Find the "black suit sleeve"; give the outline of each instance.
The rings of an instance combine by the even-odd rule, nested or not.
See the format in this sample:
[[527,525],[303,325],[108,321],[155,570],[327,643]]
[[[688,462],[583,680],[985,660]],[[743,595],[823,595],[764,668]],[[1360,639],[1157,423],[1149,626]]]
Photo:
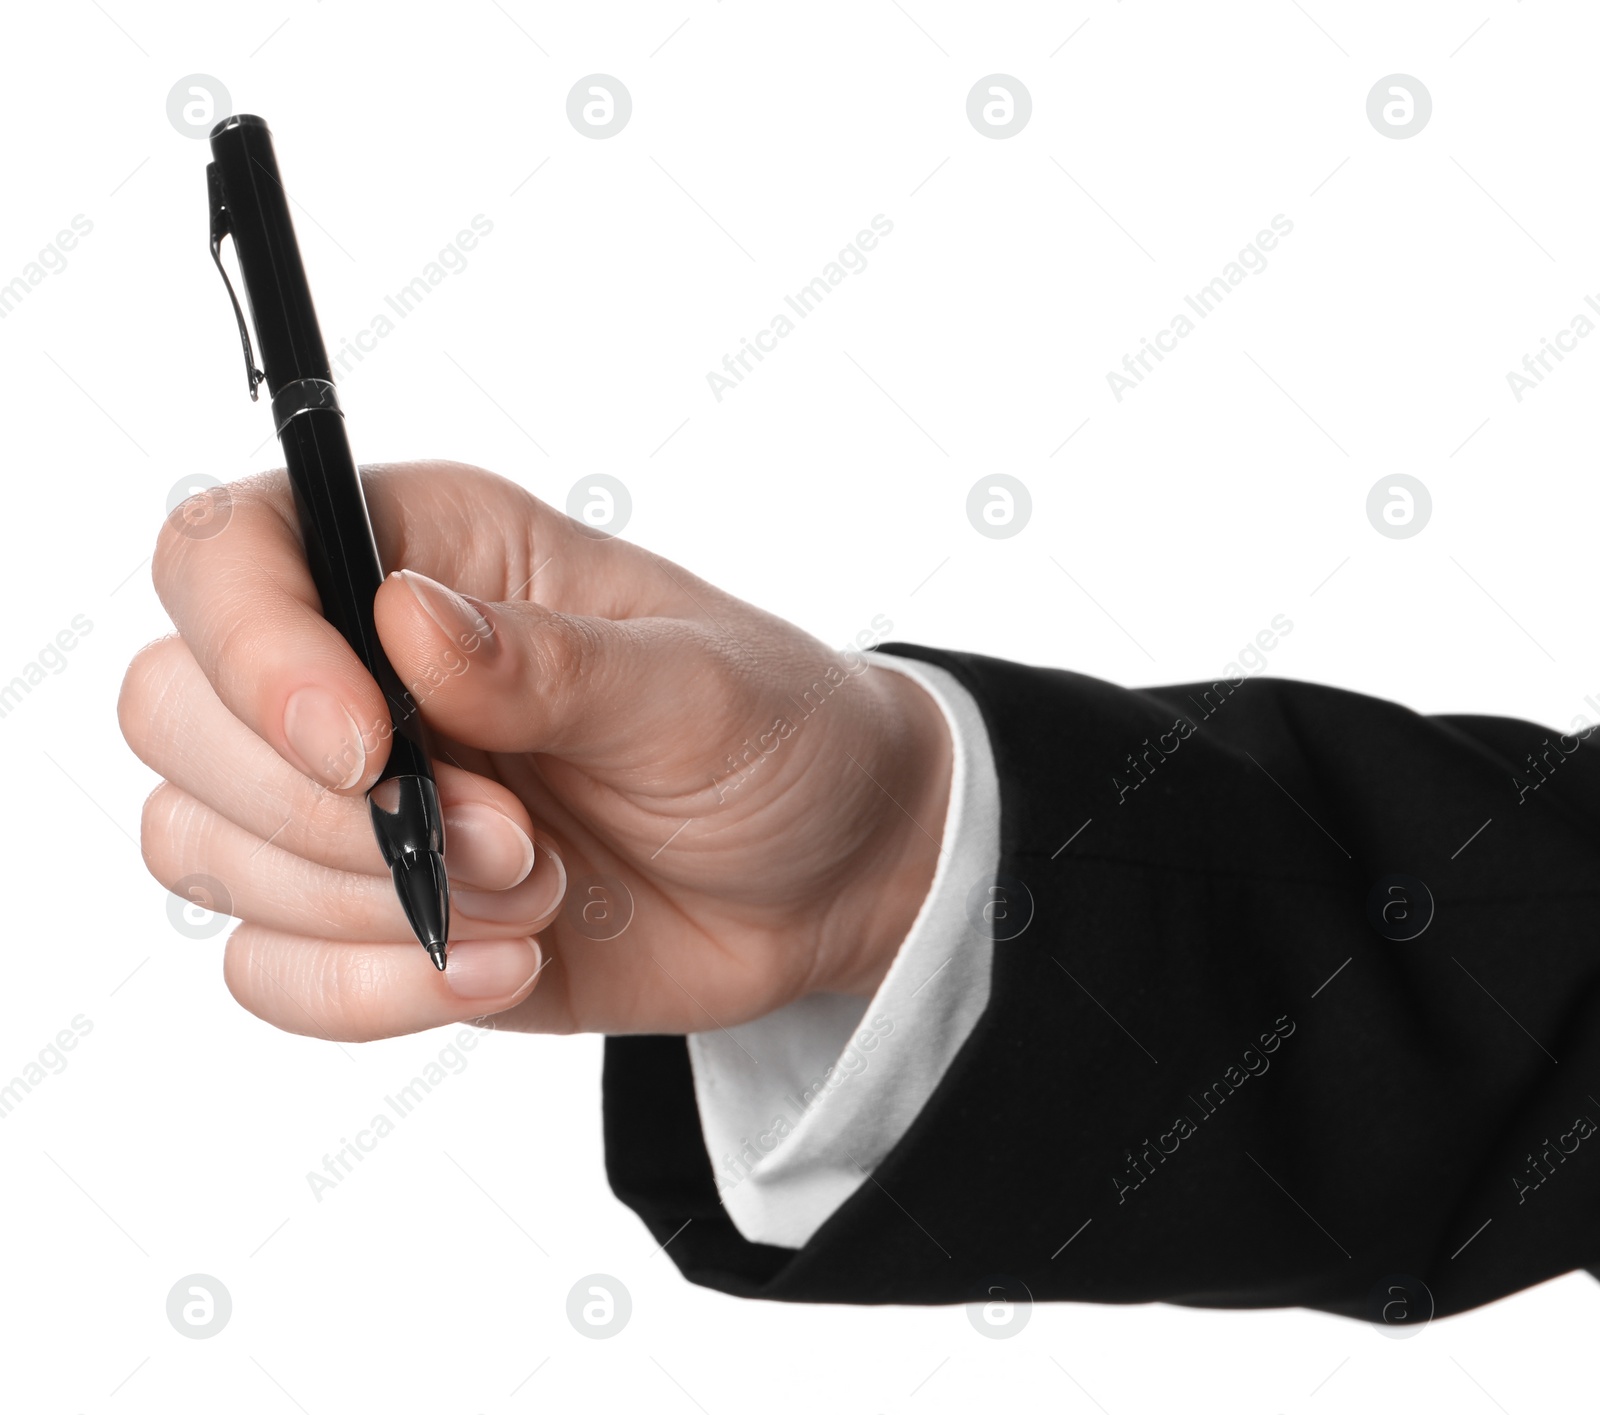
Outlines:
[[609,1180],[693,1281],[734,1294],[790,1301],[928,1304],[974,1301],[998,1282],[1035,1299],[1230,1307],[1303,1306],[1364,1318],[1404,1279],[1416,1311],[1459,1312],[1600,1258],[1600,741],[1498,717],[1426,715],[1352,692],[1272,678],[1129,691],[1079,674],[900,644],[886,650],[944,666],[974,695],[990,734],[1002,800],[1000,887],[1011,903],[994,950],[991,1002],[931,1099],[880,1167],[798,1252],[745,1241],[719,1206],[682,1037],[609,1037],[603,1075]]

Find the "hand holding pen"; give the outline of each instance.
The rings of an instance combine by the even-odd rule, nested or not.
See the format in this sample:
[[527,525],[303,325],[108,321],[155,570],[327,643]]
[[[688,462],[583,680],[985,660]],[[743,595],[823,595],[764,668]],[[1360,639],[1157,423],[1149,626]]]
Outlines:
[[[193,539],[170,517],[153,558],[155,585],[180,634],[146,647],[130,666],[118,708],[125,736],[164,780],[147,802],[142,830],[148,867],[169,888],[198,873],[218,880],[242,925],[229,937],[224,975],[244,1006],[285,1030],[358,1041],[497,1014],[501,1026],[532,1031],[690,1031],[747,1020],[812,991],[871,994],[915,917],[932,878],[951,777],[951,743],[939,708],[915,683],[860,656],[891,628],[879,615],[842,653],[634,545],[599,536],[495,475],[451,463],[354,470],[264,123],[235,117],[217,128],[212,186],[213,254],[229,234],[237,244],[264,374],[235,301],[251,392],[266,381],[289,469],[233,485],[226,534]],[[448,971],[418,970],[415,938],[440,962],[448,936]],[[536,984],[554,962],[556,986]]]
[[[429,685],[421,704],[433,734],[452,885],[450,968],[440,975],[421,956],[378,855],[361,790],[378,776],[387,707],[370,673],[321,614],[295,526],[293,494],[282,471],[233,484],[225,532],[191,539],[168,520],[157,545],[153,578],[179,634],[142,649],[127,673],[120,706],[123,731],[137,754],[162,777],[142,820],[147,865],[167,888],[196,873],[221,881],[242,924],[227,939],[225,979],[242,1006],[286,1031],[363,1041],[495,1014],[498,1028],[523,1031],[687,1032],[735,1025],[811,991],[871,994],[920,908],[937,861],[952,748],[938,706],[909,678],[868,664],[859,651],[889,631],[866,614],[844,653],[622,538],[603,539],[505,479],[458,463],[414,463],[368,469],[364,479],[379,554],[406,569],[382,583],[373,616],[388,658],[404,682]],[[353,724],[381,744],[346,791],[321,789],[316,764],[340,758]],[[308,687],[329,705],[288,730],[285,704]]]

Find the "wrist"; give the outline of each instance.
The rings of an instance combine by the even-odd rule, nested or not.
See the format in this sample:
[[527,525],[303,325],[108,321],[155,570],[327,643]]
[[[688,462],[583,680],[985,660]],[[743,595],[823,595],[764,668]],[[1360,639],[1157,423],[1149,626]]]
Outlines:
[[872,666],[865,678],[874,695],[883,746],[871,773],[879,789],[881,815],[869,848],[860,852],[857,870],[836,897],[835,920],[854,934],[848,946],[836,950],[841,963],[822,990],[868,997],[876,992],[928,896],[939,863],[952,783],[954,751],[949,727],[937,702],[916,680],[892,669]]

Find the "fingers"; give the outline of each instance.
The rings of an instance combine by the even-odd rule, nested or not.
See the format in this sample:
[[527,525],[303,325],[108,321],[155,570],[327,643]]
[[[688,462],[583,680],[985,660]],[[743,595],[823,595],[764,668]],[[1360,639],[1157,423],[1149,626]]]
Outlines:
[[[219,883],[226,900],[221,910],[269,928],[333,939],[404,941],[413,939],[389,875],[340,871],[303,858],[251,834],[177,787],[165,782],[147,798],[142,821],[142,848],[149,871],[170,890],[197,874]],[[523,881],[505,890],[452,889],[451,937],[504,937],[534,933],[550,922],[560,906],[567,878],[564,867],[545,836],[536,849],[534,866]]]
[[453,739],[491,751],[550,753],[578,765],[614,766],[649,755],[662,741],[697,741],[747,722],[755,695],[754,672],[735,672],[728,637],[698,620],[658,617],[618,620],[559,612],[539,603],[516,601],[489,604],[410,570],[390,575],[377,596],[376,623],[390,659],[407,680],[421,685],[416,696],[427,721]]
[[415,942],[337,942],[293,935],[252,923],[239,926],[228,939],[223,974],[232,995],[250,1012],[283,1030],[338,1041],[365,1041],[405,1034],[498,1013],[532,998],[547,970],[539,944],[531,937],[451,941],[449,968],[441,975]]
[[221,532],[204,538],[191,537],[178,515],[164,522],[153,561],[153,577],[160,597],[224,705],[285,760],[324,786],[346,791],[371,786],[386,758],[388,714],[381,691],[340,634],[322,618],[284,486],[260,479],[229,488],[230,514]]
[[[353,792],[370,787],[387,755],[389,716],[378,687],[339,633],[320,616],[320,602],[306,565],[288,481],[281,471],[208,493],[228,497],[220,530],[199,536],[193,520],[176,513],[162,526],[152,572],[162,602],[225,708],[296,768],[330,789]],[[593,538],[504,479],[453,463],[372,469],[364,478],[371,518],[384,564],[416,567],[491,599],[515,599],[534,592],[571,611],[613,617],[662,612],[689,601],[656,559],[624,543]]]
[[[171,635],[142,649],[127,671],[118,706],[123,733],[136,754],[162,777],[247,832],[292,854],[333,869],[386,876],[364,799],[325,791],[292,767],[224,707],[183,641]],[[447,867],[451,880],[491,890],[506,889],[526,877],[533,863],[532,823],[520,798],[499,784],[441,762],[436,772],[446,831]]]

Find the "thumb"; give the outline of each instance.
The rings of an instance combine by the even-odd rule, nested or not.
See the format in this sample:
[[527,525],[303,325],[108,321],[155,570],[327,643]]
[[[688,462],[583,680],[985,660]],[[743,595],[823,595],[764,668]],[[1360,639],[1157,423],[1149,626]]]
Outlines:
[[374,604],[377,628],[391,662],[430,726],[461,743],[489,751],[550,753],[581,765],[618,767],[649,755],[651,743],[703,738],[709,726],[742,719],[749,706],[717,638],[699,622],[672,618],[613,619],[561,613],[530,601],[483,602],[416,572],[402,569],[387,577]]

